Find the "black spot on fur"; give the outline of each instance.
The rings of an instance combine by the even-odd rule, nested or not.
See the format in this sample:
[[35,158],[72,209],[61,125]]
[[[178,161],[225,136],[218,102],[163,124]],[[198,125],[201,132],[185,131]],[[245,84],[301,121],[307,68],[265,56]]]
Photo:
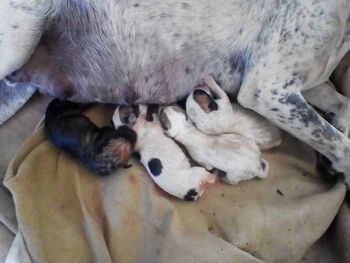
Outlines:
[[270,92],[274,95],[278,95],[278,90],[276,89],[274,89]]
[[160,160],[156,158],[151,159],[148,163],[148,166],[153,176],[159,176],[161,174],[162,170],[162,164]]
[[189,8],[190,6],[190,5],[186,3],[182,3],[182,8],[185,9]]
[[284,84],[283,89],[287,89],[287,88],[295,83],[294,79],[291,80],[285,83],[285,86]]
[[13,30],[14,29],[17,29],[18,27],[18,25],[12,25]]
[[186,73],[188,74],[192,72],[192,70],[188,67],[186,67],[185,70]]
[[194,189],[190,189],[184,197],[185,200],[188,201],[194,201],[196,196],[198,195],[198,192]]
[[137,7],[141,6],[137,3],[136,3],[132,6]]
[[18,4],[17,6],[14,1],[9,1],[10,6],[15,9],[18,8]]
[[272,108],[271,111],[275,111],[275,112],[280,110],[277,108]]
[[284,97],[279,99],[279,102],[282,104],[290,104],[295,105],[296,109],[300,110],[301,109],[307,109],[307,103],[302,99],[300,95],[296,94],[290,94]]

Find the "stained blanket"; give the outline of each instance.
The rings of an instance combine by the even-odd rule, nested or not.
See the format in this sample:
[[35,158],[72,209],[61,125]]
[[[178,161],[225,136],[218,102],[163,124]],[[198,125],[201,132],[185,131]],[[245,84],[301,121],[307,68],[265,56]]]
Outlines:
[[[58,149],[46,138],[41,124],[22,146],[10,164],[4,182],[13,195],[18,223],[18,233],[9,253],[7,262],[44,262],[57,263],[78,262],[165,263],[180,263],[228,262],[232,263],[259,262],[300,262],[308,250],[325,232],[336,215],[344,199],[346,188],[342,182],[328,183],[318,176],[315,170],[316,157],[312,149],[284,133],[281,147],[264,152],[263,156],[270,162],[270,173],[266,179],[258,179],[242,182],[235,186],[219,183],[209,186],[202,198],[194,202],[188,202],[171,197],[156,186],[146,171],[137,161],[133,161],[133,166],[106,177],[99,177],[84,168],[77,161]],[[115,106],[96,105],[86,113],[99,126],[109,124]]]

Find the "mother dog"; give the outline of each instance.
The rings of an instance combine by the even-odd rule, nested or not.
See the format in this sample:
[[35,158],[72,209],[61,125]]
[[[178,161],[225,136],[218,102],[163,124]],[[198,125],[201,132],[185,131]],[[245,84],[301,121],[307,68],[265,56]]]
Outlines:
[[[141,103],[169,103],[182,98],[197,84],[205,74],[212,74],[226,91],[236,96],[240,104],[255,111],[311,146],[331,160],[335,169],[345,173],[348,183],[350,179],[350,140],[341,132],[318,115],[306,101],[308,90],[317,89],[326,94],[323,100],[312,101],[319,109],[327,108],[327,97],[337,95],[322,86],[340,60],[350,48],[350,0],[219,0],[215,1],[199,0],[55,0],[1,0],[0,7],[0,79],[6,78],[6,83],[29,82],[43,93],[78,102]],[[348,118],[349,104],[347,100],[338,107],[333,107],[336,115],[343,120]]]

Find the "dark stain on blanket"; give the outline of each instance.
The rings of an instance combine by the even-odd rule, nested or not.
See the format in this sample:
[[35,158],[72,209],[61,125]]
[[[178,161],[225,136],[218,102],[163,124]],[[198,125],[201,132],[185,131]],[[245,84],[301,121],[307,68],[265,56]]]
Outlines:
[[133,185],[136,185],[137,183],[137,178],[133,175],[129,175],[131,176],[128,176],[129,183]]
[[283,197],[284,195],[282,191],[278,189],[276,191],[277,194]]
[[214,232],[215,230],[214,225],[210,224],[208,227],[208,231],[210,232]]
[[66,212],[67,210],[67,205],[63,204],[62,204],[58,207],[63,211],[61,212]]

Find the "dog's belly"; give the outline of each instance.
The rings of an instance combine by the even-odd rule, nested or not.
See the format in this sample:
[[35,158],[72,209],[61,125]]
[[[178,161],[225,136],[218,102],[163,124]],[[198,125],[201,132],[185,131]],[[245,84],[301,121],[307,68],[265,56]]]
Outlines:
[[[237,7],[226,1],[226,7],[216,6],[217,19],[205,19],[206,10],[201,1],[192,1],[190,5],[197,5],[202,9],[197,11],[196,17],[190,17],[195,10],[175,0],[176,7],[171,8],[172,2],[167,0],[168,5],[160,7],[145,3],[137,7],[130,3],[126,6],[113,2],[112,9],[103,8],[103,5],[84,9],[71,7],[61,11],[60,15],[53,21],[51,30],[45,33],[41,45],[46,48],[49,66],[39,67],[32,75],[32,81],[38,85],[42,93],[48,93],[54,96],[65,97],[77,102],[88,102],[95,101],[111,103],[128,103],[132,102],[149,103],[169,103],[186,96],[193,87],[199,83],[204,74],[213,74],[225,90],[235,94],[239,90],[249,54],[249,48],[236,36],[242,33],[241,25],[245,18],[235,12],[237,17],[220,18],[220,12],[231,10]],[[244,43],[249,43],[259,29],[254,26],[245,28],[249,37]],[[71,14],[72,10],[79,13]]]
[[[214,75],[224,88],[231,93],[237,93],[242,81],[243,69],[243,62],[239,61],[233,64],[231,58],[215,58],[215,51],[208,50],[197,54],[190,54],[185,50],[181,51],[181,55],[161,53],[156,59],[153,50],[144,50],[142,55],[135,59],[128,55],[142,50],[128,45],[122,47],[125,58],[121,59],[119,55],[103,56],[95,55],[93,50],[81,49],[76,42],[74,49],[67,48],[63,45],[56,49],[60,54],[64,54],[64,60],[62,60],[62,55],[58,56],[53,55],[49,60],[57,70],[52,72],[59,72],[57,76],[43,70],[37,73],[33,81],[37,83],[42,93],[48,93],[56,97],[66,97],[73,101],[80,102],[89,102],[94,101],[108,103],[170,103],[185,97],[197,85],[201,82],[201,78],[208,73]],[[112,47],[108,49],[108,53],[117,54]],[[67,54],[66,50],[70,50],[72,55]],[[64,61],[64,67],[60,62]]]

